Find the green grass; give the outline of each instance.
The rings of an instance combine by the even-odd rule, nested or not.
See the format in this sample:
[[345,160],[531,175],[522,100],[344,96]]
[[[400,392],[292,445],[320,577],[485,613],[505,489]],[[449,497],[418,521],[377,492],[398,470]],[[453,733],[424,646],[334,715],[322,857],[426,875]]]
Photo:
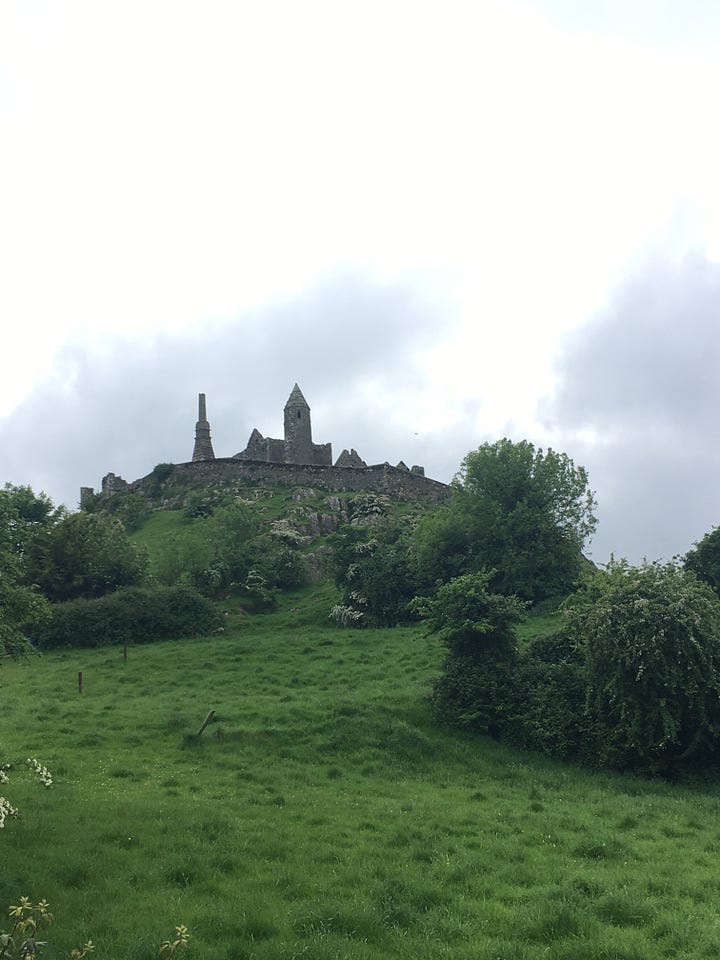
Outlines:
[[[2,755],[16,762],[35,755],[51,769],[57,783],[45,791],[18,770],[3,791],[23,813],[0,833],[0,904],[14,903],[20,895],[48,898],[57,921],[50,940],[56,957],[90,937],[97,943],[96,958],[149,960],[178,922],[190,927],[188,958],[350,960],[449,958],[464,960],[635,960],[716,958],[720,951],[718,852],[720,848],[720,799],[714,786],[692,789],[579,770],[434,726],[426,697],[443,652],[419,629],[337,631],[326,620],[329,595],[325,586],[288,597],[279,613],[258,618],[230,615],[224,636],[131,648],[126,663],[119,648],[64,652],[2,666],[3,702]],[[217,716],[200,739],[194,736],[211,707]],[[83,670],[84,693],[77,694],[77,670]]]
[[150,562],[150,572],[162,582],[174,583],[182,571],[193,566],[201,566],[210,562],[212,555],[212,548],[204,528],[202,520],[189,520],[181,510],[165,510],[155,512],[148,518],[140,529],[130,536],[133,541],[147,549]]

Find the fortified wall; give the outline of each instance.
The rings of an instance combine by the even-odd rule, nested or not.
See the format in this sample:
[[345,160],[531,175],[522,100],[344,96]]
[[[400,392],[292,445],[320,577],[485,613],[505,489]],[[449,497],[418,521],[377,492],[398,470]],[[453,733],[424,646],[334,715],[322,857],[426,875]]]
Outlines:
[[[384,494],[394,499],[440,503],[450,498],[451,488],[445,484],[426,477],[421,466],[407,467],[401,460],[395,467],[388,463],[368,466],[355,450],[343,450],[336,462],[332,464],[332,447],[331,443],[317,444],[313,442],[309,407],[296,383],[284,408],[284,439],[266,438],[256,429],[252,430],[246,449],[231,457],[217,458],[214,453],[207,416],[205,394],[200,394],[192,461],[173,465],[174,476],[186,476],[193,484],[209,484],[215,482],[233,482],[237,484],[312,487],[331,492],[371,492]],[[142,493],[156,484],[154,474],[129,482],[110,472],[102,480],[102,496],[109,496],[121,492]],[[81,505],[95,495],[92,488],[82,487],[81,492]]]

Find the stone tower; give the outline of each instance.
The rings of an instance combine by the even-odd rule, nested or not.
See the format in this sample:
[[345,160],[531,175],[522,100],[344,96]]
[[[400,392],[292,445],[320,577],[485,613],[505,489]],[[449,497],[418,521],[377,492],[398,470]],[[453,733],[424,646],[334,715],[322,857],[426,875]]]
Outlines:
[[210,431],[210,426],[206,414],[206,397],[204,393],[199,393],[199,405],[198,420],[196,424],[195,441],[192,459],[193,462],[207,460],[214,460],[215,456],[211,440]]
[[314,463],[311,427],[310,409],[299,387],[296,383],[289,397],[284,409],[284,439],[286,450],[286,462],[292,462],[300,464],[310,464]]

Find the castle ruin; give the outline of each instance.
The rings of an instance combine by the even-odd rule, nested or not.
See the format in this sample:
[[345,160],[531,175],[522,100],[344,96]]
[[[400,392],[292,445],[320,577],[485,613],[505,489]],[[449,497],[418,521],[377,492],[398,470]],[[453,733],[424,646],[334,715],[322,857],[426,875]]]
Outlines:
[[[451,492],[445,484],[425,477],[424,467],[415,465],[410,468],[401,460],[395,467],[387,463],[369,466],[354,449],[344,449],[333,465],[332,443],[313,443],[310,408],[299,387],[295,384],[284,407],[284,439],[264,437],[257,428],[253,429],[244,450],[230,457],[216,457],[211,439],[205,393],[199,394],[198,410],[192,459],[188,462],[174,465],[174,469],[204,482],[235,479],[252,483],[262,482],[293,486],[313,486],[330,491],[373,491],[385,493],[399,499],[444,501]],[[114,473],[107,473],[102,482],[102,495],[109,496],[122,492],[143,492],[151,482],[152,474],[130,483]],[[95,495],[92,488],[82,487],[81,492],[81,506]]]
[[296,382],[284,408],[284,439],[264,438],[256,428],[252,431],[246,449],[234,456],[239,459],[265,461],[275,463],[292,463],[301,464],[332,465],[332,447],[331,443],[317,444],[312,441],[312,433],[310,408]]

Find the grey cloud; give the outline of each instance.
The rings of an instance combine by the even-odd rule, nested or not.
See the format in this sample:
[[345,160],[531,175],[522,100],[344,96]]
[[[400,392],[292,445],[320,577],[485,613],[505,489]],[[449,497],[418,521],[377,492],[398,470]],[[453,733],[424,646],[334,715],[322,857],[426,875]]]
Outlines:
[[[144,343],[116,341],[106,353],[76,345],[66,347],[58,359],[56,376],[38,387],[9,417],[0,420],[0,480],[29,484],[74,509],[82,485],[99,487],[100,478],[109,470],[131,479],[147,474],[158,461],[183,462],[191,457],[199,392],[206,393],[216,456],[231,456],[243,448],[254,425],[267,435],[282,436],[282,408],[295,381],[299,382],[313,410],[314,435],[319,442],[331,441],[337,454],[345,446],[355,446],[369,462],[411,460],[414,452],[427,453],[410,430],[398,432],[383,415],[406,390],[423,391],[423,381],[413,363],[414,353],[442,335],[437,314],[403,287],[374,285],[355,278],[341,278],[294,301],[239,316],[224,323],[208,324],[200,334],[154,337]],[[360,387],[370,382],[376,385],[371,405],[361,400]]]
[[720,522],[720,498],[717,481],[720,471],[717,419],[720,400],[720,267],[696,256],[681,263],[654,263],[628,283],[607,309],[569,338],[558,364],[558,385],[554,398],[540,405],[539,418],[553,433],[572,444],[575,460],[587,466],[599,499],[600,525],[594,546],[594,557],[605,560],[611,551],[633,560],[669,558],[685,552],[695,540]]

